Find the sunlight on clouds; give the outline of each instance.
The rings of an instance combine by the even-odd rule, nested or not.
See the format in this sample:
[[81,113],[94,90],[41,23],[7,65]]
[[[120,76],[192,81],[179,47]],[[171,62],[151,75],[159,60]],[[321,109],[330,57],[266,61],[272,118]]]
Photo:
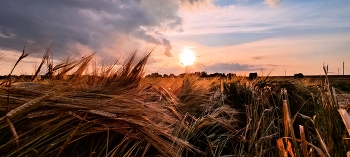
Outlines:
[[263,2],[272,8],[277,8],[279,4],[280,0],[266,0]]
[[[184,32],[178,33],[173,32],[167,35],[172,36],[199,35],[206,34],[243,33],[274,33],[280,31],[297,30],[320,29],[345,28],[350,27],[350,23],[346,20],[350,11],[345,9],[348,5],[344,5],[340,6],[336,4],[332,7],[325,8],[323,7],[332,5],[325,2],[314,4],[313,2],[301,3],[293,3],[287,2],[281,5],[279,0],[266,0],[261,3],[248,6],[242,5],[231,5],[222,7],[213,5],[200,8],[192,12],[181,10],[178,15],[185,18],[183,20],[183,28]],[[281,6],[274,9],[270,7],[276,7]],[[318,11],[323,8],[322,12]],[[265,5],[271,6],[267,8]],[[313,7],[309,7],[311,4]]]
[[[277,27],[285,27],[278,25],[283,25],[287,22],[284,22],[286,17],[281,17],[280,14],[285,14],[283,10],[279,10],[267,8],[262,8],[255,6],[251,7],[237,6],[232,5],[223,7],[213,6],[207,9],[201,9],[195,12],[186,12],[184,11],[180,12],[180,16],[185,17],[184,19],[183,26],[184,32],[180,33],[171,33],[171,35],[194,35],[215,33],[219,34],[220,33],[247,32],[266,32],[273,28]],[[280,24],[273,24],[278,23]],[[256,11],[259,10],[259,12]]]
[[[150,58],[150,69],[165,73],[183,71],[183,65],[179,62],[180,54],[186,45],[196,52],[196,60],[191,67],[197,71],[203,71],[214,67],[235,70],[228,66],[238,69],[248,69],[267,68],[276,67],[277,75],[282,67],[301,71],[311,66],[318,74],[318,65],[328,61],[334,64],[345,57],[350,58],[348,51],[350,47],[349,34],[350,22],[350,4],[343,1],[318,1],[242,0],[134,0],[130,1],[77,2],[74,6],[64,2],[52,3],[48,2],[32,3],[14,3],[7,2],[0,6],[0,17],[3,17],[0,33],[1,44],[3,48],[21,51],[17,43],[38,43],[42,37],[49,36],[56,40],[60,48],[55,57],[61,57],[70,52],[77,52],[77,55],[96,53],[98,57],[109,59],[115,57],[122,60],[130,55],[135,49],[139,52],[158,45],[157,49],[153,52]],[[10,5],[27,10],[9,10],[5,8]],[[34,17],[42,17],[37,20],[22,20]],[[17,15],[10,18],[4,15]],[[20,21],[20,25],[16,23],[10,21]]]
[[194,12],[199,10],[206,9],[210,8],[214,6],[212,1],[214,0],[180,0],[181,6],[180,4],[180,9],[183,11],[190,12]]
[[[260,72],[262,68],[266,72],[272,72],[271,75],[283,75],[286,69],[288,75],[292,75],[294,71],[304,73],[317,75],[322,73],[322,64],[325,62],[330,64],[331,70],[335,71],[338,67],[337,63],[339,62],[339,67],[344,58],[350,58],[350,54],[346,52],[350,49],[350,33],[346,34],[333,34],[304,36],[284,37],[273,38],[250,42],[233,46],[213,47],[205,46],[194,42],[184,41],[173,41],[174,53],[181,52],[183,45],[187,45],[196,51],[196,56],[200,56],[196,59],[196,63],[192,65],[193,71],[203,71],[206,69],[213,69],[218,70],[215,72],[237,72],[244,73],[256,71]],[[166,72],[168,67],[169,68],[176,71],[181,71],[181,66],[176,62],[175,58],[165,61],[167,67],[163,66],[163,71]],[[221,67],[223,71],[219,71]]]

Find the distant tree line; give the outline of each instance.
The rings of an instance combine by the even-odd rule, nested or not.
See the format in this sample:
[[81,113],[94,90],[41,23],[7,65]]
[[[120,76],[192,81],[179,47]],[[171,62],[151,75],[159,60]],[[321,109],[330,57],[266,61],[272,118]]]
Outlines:
[[[207,72],[203,72],[205,71],[201,72],[187,73],[182,73],[178,75],[172,74],[162,74],[164,75],[157,73],[152,73],[145,76],[145,77],[156,78],[174,78],[178,77],[182,78],[186,75],[193,76],[204,77],[202,78],[209,77],[220,77],[231,78],[236,76],[236,74],[232,73],[226,73],[228,74],[222,73],[217,73],[207,74]],[[18,79],[25,80],[27,81],[32,79],[33,75],[18,75],[20,76],[13,75],[12,78],[17,80]],[[7,79],[8,76],[6,75],[1,76],[0,74],[0,80],[5,79]],[[39,77],[44,78],[46,77],[43,75],[39,75]]]
[[220,77],[231,78],[236,76],[236,74],[232,73],[224,74],[226,73],[217,73],[207,74],[207,72],[203,72],[205,71],[201,72],[187,73],[182,73],[178,75],[172,74],[164,74],[162,75],[158,73],[153,73],[145,76],[145,77],[156,78],[173,78],[178,77],[182,78],[186,75],[193,76],[204,77],[202,78],[211,77]]

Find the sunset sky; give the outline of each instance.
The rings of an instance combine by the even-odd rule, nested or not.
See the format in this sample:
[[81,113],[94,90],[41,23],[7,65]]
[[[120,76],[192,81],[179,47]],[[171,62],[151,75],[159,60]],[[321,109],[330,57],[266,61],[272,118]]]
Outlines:
[[15,73],[32,74],[34,67],[48,43],[53,42],[55,46],[55,56],[58,60],[69,54],[74,54],[78,56],[95,52],[100,61],[112,58],[126,58],[136,47],[141,55],[151,48],[156,47],[147,65],[147,73],[158,72],[164,74],[172,73],[177,74],[185,72],[185,68],[180,59],[180,54],[184,51],[193,51],[196,56],[195,63],[188,68],[192,71],[201,71],[226,73],[231,72],[240,75],[246,75],[251,72],[255,72],[273,75],[292,75],[296,73],[302,73],[306,75],[316,75],[323,74],[322,64],[329,65],[330,74],[338,74],[338,68],[342,75],[342,63],[345,62],[345,74],[350,74],[350,1],[346,0],[125,0],[103,1],[87,0],[83,1],[59,0],[48,1],[44,0],[33,1],[21,0],[15,1],[5,0],[0,2],[0,75],[7,75],[25,45],[26,52],[30,53],[29,57],[21,63]]

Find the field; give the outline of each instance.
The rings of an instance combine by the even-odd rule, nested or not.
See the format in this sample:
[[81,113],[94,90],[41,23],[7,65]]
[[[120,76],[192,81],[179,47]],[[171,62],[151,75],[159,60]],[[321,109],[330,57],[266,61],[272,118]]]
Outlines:
[[[114,68],[118,63],[105,64],[97,67],[93,60],[93,55],[85,56],[81,58],[68,58],[59,63],[50,62],[50,54],[48,51],[43,57],[43,61],[35,71],[35,75],[29,78],[14,77],[10,74],[2,80],[0,92],[0,155],[5,156],[289,156],[345,156],[350,149],[349,134],[338,111],[340,109],[348,110],[347,102],[350,82],[349,78],[339,79],[328,76],[320,76],[313,78],[296,79],[284,77],[260,77],[254,80],[249,80],[245,77],[235,77],[231,79],[215,78],[205,79],[194,76],[186,76],[182,78],[143,78],[145,65],[150,54],[139,58],[134,54],[118,68]],[[24,52],[18,62],[25,57]],[[40,78],[38,73],[43,73]]]

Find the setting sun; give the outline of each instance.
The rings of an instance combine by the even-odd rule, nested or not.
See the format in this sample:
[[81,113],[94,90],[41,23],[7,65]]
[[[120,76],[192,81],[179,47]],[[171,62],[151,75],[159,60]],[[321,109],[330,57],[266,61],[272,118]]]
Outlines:
[[192,65],[195,61],[196,57],[193,51],[188,49],[184,49],[182,53],[180,55],[180,59],[181,63],[185,66]]

